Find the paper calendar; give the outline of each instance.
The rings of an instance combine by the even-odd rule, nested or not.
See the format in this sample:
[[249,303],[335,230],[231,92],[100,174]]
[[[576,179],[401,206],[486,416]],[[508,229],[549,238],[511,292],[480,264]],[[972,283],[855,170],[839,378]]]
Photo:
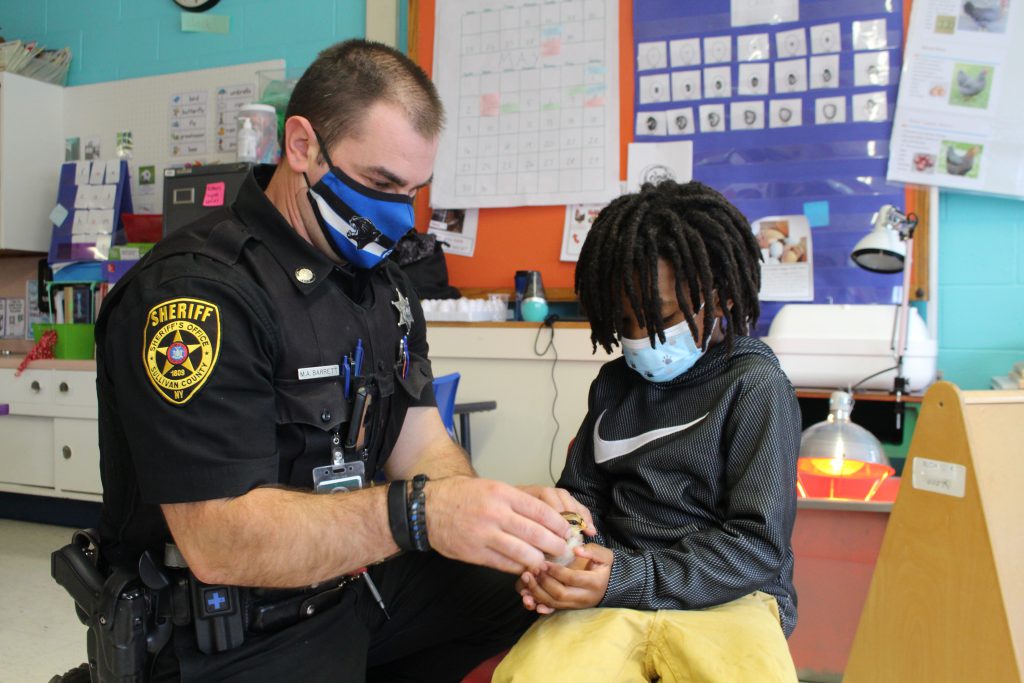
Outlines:
[[440,207],[499,207],[604,202],[619,194],[618,45],[618,9],[616,0],[438,0],[433,75],[446,108],[447,126],[442,135],[430,203]]

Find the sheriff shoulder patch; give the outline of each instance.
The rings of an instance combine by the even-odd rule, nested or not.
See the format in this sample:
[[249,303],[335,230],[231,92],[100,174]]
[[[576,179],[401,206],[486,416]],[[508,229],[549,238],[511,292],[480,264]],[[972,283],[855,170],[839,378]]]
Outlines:
[[149,380],[164,399],[173,404],[182,405],[189,401],[210,376],[217,361],[220,341],[220,325],[219,308],[210,302],[191,298],[175,298],[161,303],[151,308],[146,318],[142,352],[143,362]]

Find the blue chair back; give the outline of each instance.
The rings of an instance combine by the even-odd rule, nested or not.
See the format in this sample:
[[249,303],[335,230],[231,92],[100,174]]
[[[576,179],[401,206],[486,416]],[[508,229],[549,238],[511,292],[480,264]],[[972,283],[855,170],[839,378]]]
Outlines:
[[458,372],[434,378],[433,387],[437,405],[443,424],[453,439],[455,438],[454,415],[455,399],[460,376]]

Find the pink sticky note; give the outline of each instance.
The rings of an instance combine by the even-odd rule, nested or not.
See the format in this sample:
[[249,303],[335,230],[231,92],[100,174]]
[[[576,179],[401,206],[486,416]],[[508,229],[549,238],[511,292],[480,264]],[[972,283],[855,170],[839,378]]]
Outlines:
[[480,116],[497,116],[500,111],[500,93],[485,93],[480,98]]
[[203,202],[203,207],[215,207],[224,205],[225,193],[225,182],[208,183],[206,186]]

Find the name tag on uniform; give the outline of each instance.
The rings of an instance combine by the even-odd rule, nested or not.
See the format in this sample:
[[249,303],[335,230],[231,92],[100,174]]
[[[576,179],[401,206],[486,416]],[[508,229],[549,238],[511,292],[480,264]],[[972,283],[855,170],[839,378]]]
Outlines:
[[303,380],[318,379],[322,378],[339,376],[339,365],[335,365],[301,368],[298,369],[298,379]]

